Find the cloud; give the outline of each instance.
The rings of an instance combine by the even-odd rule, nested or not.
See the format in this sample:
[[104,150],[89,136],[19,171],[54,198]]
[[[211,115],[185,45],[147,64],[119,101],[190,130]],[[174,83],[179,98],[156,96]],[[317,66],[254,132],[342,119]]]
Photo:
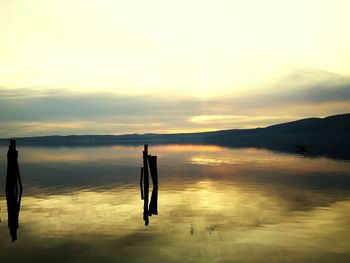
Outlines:
[[278,91],[270,96],[276,103],[280,101],[283,103],[321,103],[342,102],[350,100],[350,78],[328,73],[327,72],[313,71],[307,70],[309,71],[301,71],[297,74],[294,74],[283,80],[277,85]]
[[248,105],[254,107],[265,107],[269,105],[283,105],[304,104],[331,103],[346,102],[350,100],[350,78],[322,71],[308,70],[302,70],[283,78],[282,78],[270,83],[266,87],[248,91],[248,92],[241,95],[223,100],[226,104],[236,103],[234,104],[240,106]]
[[9,89],[1,88],[0,101],[0,120],[2,124],[0,131],[0,136],[7,136],[57,134],[107,134],[185,131],[193,131],[264,126],[276,123],[305,117],[330,115],[340,113],[350,112],[350,78],[314,71],[301,71],[281,80],[262,90],[249,91],[228,97],[220,97],[207,100],[189,97],[177,98],[162,96],[121,96],[111,93],[76,93],[65,91],[35,88],[28,89]]

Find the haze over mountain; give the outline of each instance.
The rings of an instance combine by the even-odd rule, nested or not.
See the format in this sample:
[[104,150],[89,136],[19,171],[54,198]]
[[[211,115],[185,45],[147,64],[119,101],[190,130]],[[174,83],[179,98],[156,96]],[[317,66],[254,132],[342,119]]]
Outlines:
[[[151,144],[185,143],[188,144],[213,144],[234,147],[258,147],[283,151],[295,151],[296,145],[303,145],[307,147],[308,153],[319,155],[344,156],[350,156],[350,142],[349,138],[350,130],[350,113],[345,114],[335,115],[322,118],[308,118],[274,125],[263,128],[247,129],[238,129],[222,130],[210,132],[167,134],[152,134],[154,133],[142,134],[110,135],[81,135],[25,137],[16,138],[20,145],[34,145],[67,146],[101,145],[118,144],[124,144],[137,145],[146,143]],[[9,139],[1,139],[0,143],[7,143]]]

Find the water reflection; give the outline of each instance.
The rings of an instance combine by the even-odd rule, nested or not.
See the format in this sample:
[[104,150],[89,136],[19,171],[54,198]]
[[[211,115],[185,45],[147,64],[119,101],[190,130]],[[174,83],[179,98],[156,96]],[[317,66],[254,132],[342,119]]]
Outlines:
[[[160,185],[158,205],[161,212],[157,217],[152,217],[152,223],[145,229],[140,218],[139,179],[142,147],[60,149],[60,154],[72,152],[85,157],[73,162],[48,162],[30,161],[30,148],[20,150],[26,153],[21,160],[21,171],[25,176],[26,198],[22,201],[21,218],[21,237],[15,248],[6,243],[4,224],[0,224],[1,262],[18,262],[29,261],[46,262],[49,256],[53,262],[97,261],[114,262],[119,258],[126,262],[233,262],[348,262],[350,255],[350,163],[323,158],[305,158],[301,156],[281,154],[255,149],[227,149],[214,147],[205,152],[205,147],[175,145],[175,150],[170,146],[153,146],[152,150],[162,161],[158,164]],[[54,151],[43,149],[42,154],[55,155]],[[5,205],[5,199],[0,197],[0,206]],[[94,153],[98,162],[90,162]]]
[[[133,197],[138,193],[138,188],[130,189],[116,189],[107,192],[85,191],[74,192],[68,195],[51,195],[28,197],[23,204],[26,209],[22,212],[23,232],[22,240],[30,241],[30,244],[40,244],[43,251],[51,249],[51,253],[73,253],[69,247],[66,251],[52,249],[52,247],[68,247],[64,244],[73,244],[91,249],[101,257],[104,253],[112,262],[112,257],[126,256],[125,260],[132,261],[144,257],[144,260],[152,260],[151,256],[147,256],[146,250],[150,249],[154,252],[153,256],[161,261],[166,259],[164,252],[169,249],[174,261],[180,256],[185,262],[212,262],[217,258],[238,258],[243,261],[267,262],[261,259],[275,255],[269,262],[281,262],[284,256],[293,256],[294,252],[302,253],[305,262],[316,257],[333,255],[335,259],[337,255],[350,253],[349,245],[350,239],[350,201],[335,201],[326,206],[317,206],[307,211],[295,210],[296,201],[281,198],[262,189],[212,180],[207,180],[187,185],[184,191],[167,192],[172,186],[168,184],[162,187],[161,193],[164,198],[159,200],[159,204],[162,208],[162,214],[156,224],[151,225],[150,231],[145,231],[139,223],[139,201]],[[301,198],[309,198],[307,191],[300,191]],[[86,257],[90,254],[79,250],[81,259]],[[33,251],[27,251],[27,256],[34,257],[38,255]],[[11,252],[5,245],[5,254]],[[43,238],[48,241],[40,243]],[[138,251],[135,256],[132,251]]]

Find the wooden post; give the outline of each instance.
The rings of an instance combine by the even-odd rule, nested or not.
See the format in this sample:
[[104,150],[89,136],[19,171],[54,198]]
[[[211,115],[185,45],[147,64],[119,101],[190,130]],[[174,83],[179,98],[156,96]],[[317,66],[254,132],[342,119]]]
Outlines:
[[[156,215],[158,214],[158,181],[157,160],[157,156],[148,155],[148,145],[144,145],[143,158],[143,166],[141,169],[140,185],[141,191],[141,197],[144,201],[144,205],[143,218],[147,227],[149,223],[149,216]],[[153,186],[151,198],[150,202],[148,205],[149,197],[149,170],[151,175]],[[142,184],[143,181],[143,186]]]
[[149,159],[148,157],[149,163],[151,176],[153,184],[153,188],[152,192],[151,199],[148,213],[150,217],[153,213],[153,215],[157,215],[158,213],[157,207],[158,207],[157,203],[158,199],[158,182],[157,163],[157,156],[150,156],[149,154]]
[[8,160],[7,165],[6,188],[5,187],[7,205],[8,211],[8,225],[13,243],[17,238],[17,230],[19,227],[19,215],[21,202],[22,192],[22,186],[19,168],[18,163],[18,152],[16,149],[16,141],[11,139],[7,157]]
[[144,191],[144,211],[143,218],[145,222],[145,225],[148,226],[149,222],[148,213],[148,209],[149,191],[149,184],[148,167],[148,163],[147,159],[148,155],[148,145],[144,145],[143,158],[143,173]]
[[143,187],[143,172],[144,168],[142,166],[141,168],[140,183],[140,188],[141,196],[141,200],[144,200]]

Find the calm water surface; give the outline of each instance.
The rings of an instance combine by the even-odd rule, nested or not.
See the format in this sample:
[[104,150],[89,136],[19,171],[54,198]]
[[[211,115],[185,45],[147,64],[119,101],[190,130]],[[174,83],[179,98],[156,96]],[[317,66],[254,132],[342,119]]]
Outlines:
[[12,243],[7,225],[7,209],[4,194],[6,171],[6,157],[7,147],[0,147],[1,180],[0,213],[0,262],[350,262],[350,162],[324,158],[311,158],[256,149],[232,149],[213,146],[185,145],[150,146],[150,153],[158,156],[159,182],[158,215],[150,217],[150,225],[146,228],[142,219],[143,203],[140,198],[139,184],[140,168],[142,164],[142,146],[134,147],[117,146],[105,147],[57,148],[19,147],[19,161],[24,189],[17,242]]

